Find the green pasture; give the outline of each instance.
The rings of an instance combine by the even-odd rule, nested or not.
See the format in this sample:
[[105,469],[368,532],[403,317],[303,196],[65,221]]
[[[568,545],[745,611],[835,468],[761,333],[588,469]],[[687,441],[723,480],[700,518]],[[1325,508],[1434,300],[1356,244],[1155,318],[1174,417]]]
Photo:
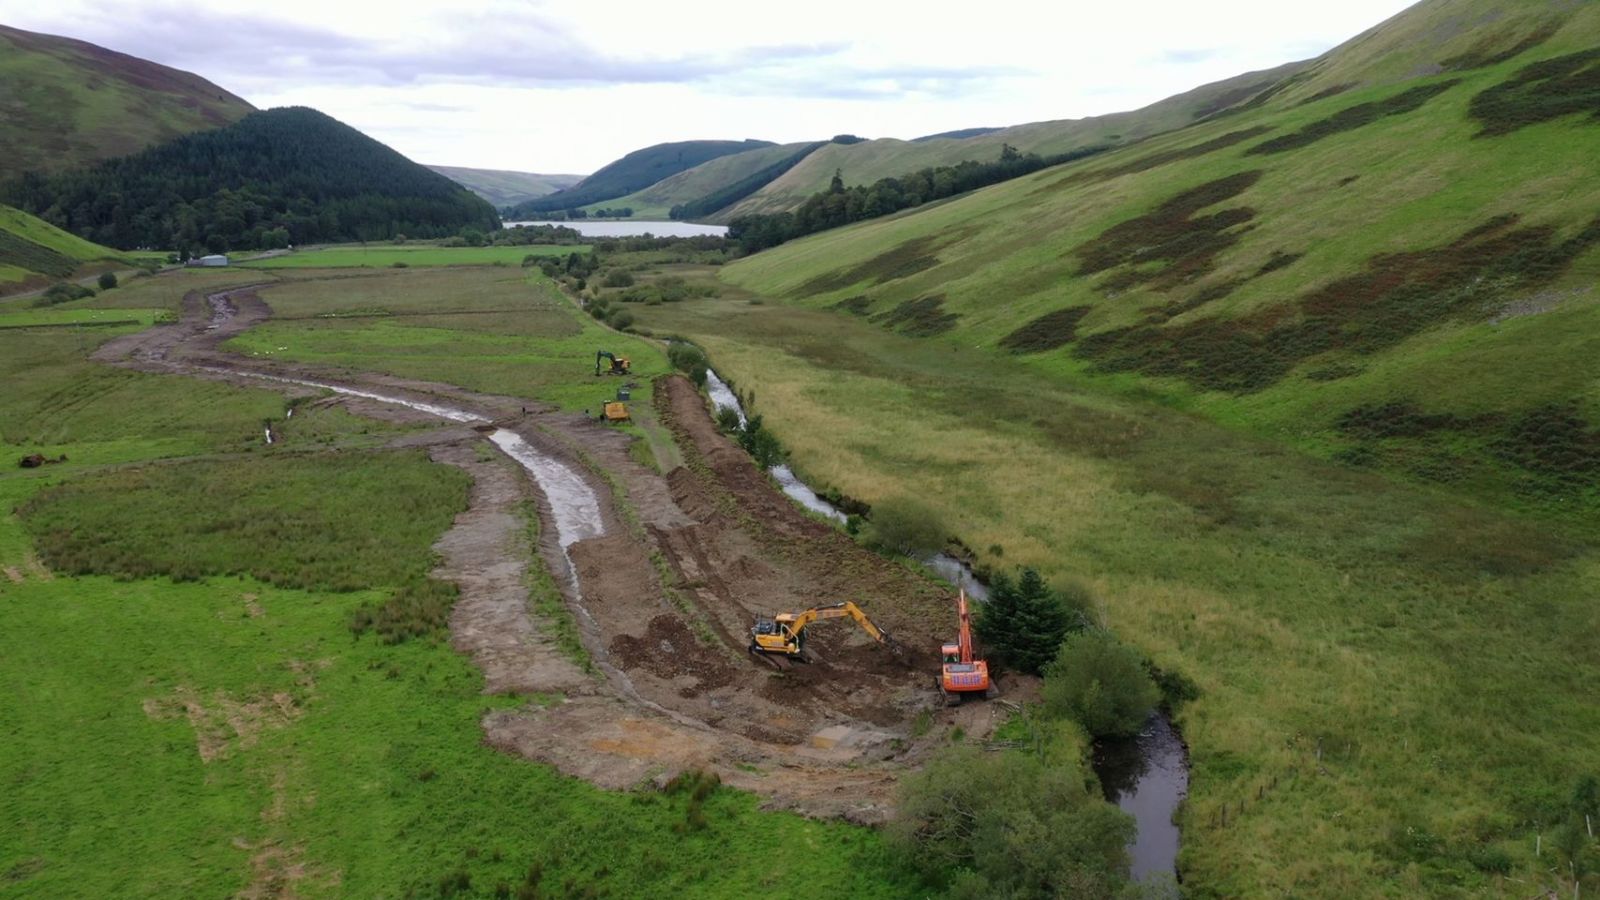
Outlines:
[[401,245],[390,244],[363,246],[339,245],[293,251],[288,254],[240,262],[239,266],[255,269],[425,267],[460,266],[519,266],[526,256],[565,256],[570,253],[588,253],[588,245],[549,245],[453,247],[409,243]]

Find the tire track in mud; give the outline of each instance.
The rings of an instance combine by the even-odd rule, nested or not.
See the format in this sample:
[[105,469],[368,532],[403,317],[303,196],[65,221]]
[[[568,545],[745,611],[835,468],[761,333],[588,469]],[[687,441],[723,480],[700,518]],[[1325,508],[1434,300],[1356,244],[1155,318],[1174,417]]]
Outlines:
[[[717,771],[727,783],[769,797],[768,805],[870,823],[887,818],[895,775],[925,756],[937,735],[913,740],[909,721],[931,703],[932,668],[900,666],[852,630],[819,630],[810,643],[824,661],[793,673],[776,674],[744,658],[744,635],[754,614],[807,607],[852,591],[901,638],[921,647],[915,657],[931,659],[937,637],[924,612],[941,608],[941,590],[800,514],[714,426],[702,397],[678,375],[657,382],[657,409],[691,464],[662,477],[631,459],[628,436],[578,416],[509,398],[383,375],[343,373],[330,380],[309,366],[227,355],[220,345],[272,314],[253,286],[184,297],[181,321],[109,341],[93,358],[142,370],[252,384],[270,381],[291,395],[334,390],[355,413],[383,419],[453,421],[458,426],[400,438],[395,445],[426,446],[434,460],[466,470],[474,479],[471,506],[436,545],[444,561],[434,575],[457,582],[463,595],[451,617],[452,644],[484,670],[486,692],[553,692],[567,698],[556,705],[489,712],[482,722],[489,745],[544,762],[605,787],[624,788],[692,766]],[[530,496],[542,521],[538,551],[578,618],[582,641],[604,678],[598,680],[561,655],[528,611],[524,546],[515,511]],[[532,476],[519,479],[503,460],[483,462],[474,447],[488,440]],[[541,458],[566,474],[543,478],[517,454]]]

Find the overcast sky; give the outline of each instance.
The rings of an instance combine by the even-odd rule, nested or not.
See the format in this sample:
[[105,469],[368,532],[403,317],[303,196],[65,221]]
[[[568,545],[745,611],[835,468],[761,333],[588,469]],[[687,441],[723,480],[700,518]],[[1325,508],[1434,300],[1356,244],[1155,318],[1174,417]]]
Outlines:
[[82,39],[199,74],[259,106],[310,105],[341,119],[420,162],[541,172],[587,173],[632,150],[658,142],[704,138],[804,141],[845,133],[902,138],[973,126],[999,126],[1133,109],[1210,81],[1319,54],[1404,9],[1412,0],[1342,0],[1309,4],[1290,0],[1056,0],[1049,2],[794,0],[784,3],[486,0],[460,4],[355,0],[210,0],[0,0],[0,24]]

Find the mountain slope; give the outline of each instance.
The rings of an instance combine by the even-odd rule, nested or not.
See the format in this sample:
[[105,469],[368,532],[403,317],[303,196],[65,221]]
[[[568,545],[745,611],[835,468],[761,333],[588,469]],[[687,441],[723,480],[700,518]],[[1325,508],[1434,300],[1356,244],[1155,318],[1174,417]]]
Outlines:
[[0,205],[0,294],[12,293],[70,277],[80,272],[86,263],[103,262],[115,264],[128,263],[116,251],[86,241],[14,208]]
[[591,210],[600,207],[629,207],[635,209],[635,217],[665,218],[673,207],[690,203],[715,194],[770,167],[791,158],[812,144],[794,143],[759,148],[713,159],[659,181],[633,193],[591,206]]
[[26,171],[56,172],[128,153],[189,133],[230,124],[254,110],[250,104],[197,76],[73,39],[29,32],[0,25],[0,182]]
[[30,175],[3,187],[4,200],[88,239],[112,246],[223,250],[256,248],[327,241],[387,239],[399,233],[414,237],[448,236],[466,227],[492,229],[498,221],[490,204],[455,183],[324,114],[301,106],[254,113],[234,125],[185,137],[83,170],[44,178]]
[[[700,340],[742,388],[765,398],[764,417],[820,482],[872,503],[901,489],[939,504],[938,513],[989,565],[1035,565],[1099,589],[1114,627],[1160,665],[1194,680],[1203,696],[1180,714],[1195,776],[1181,815],[1185,897],[1522,896],[1575,889],[1552,833],[1574,837],[1579,867],[1594,846],[1576,809],[1583,777],[1600,773],[1593,685],[1600,669],[1600,187],[1600,4],[1517,4],[1518,11],[1559,12],[1530,42],[1504,4],[1434,0],[1323,57],[1307,77],[1232,115],[914,211],[811,236],[722,267],[719,277],[768,301],[723,303],[700,325],[641,316],[650,328]],[[1487,22],[1440,37],[1436,21]],[[1371,52],[1381,39],[1403,60]]]
[[[1600,351],[1600,299],[1591,288],[1600,272],[1600,164],[1599,91],[1600,7],[1570,7],[1562,27],[1519,56],[1486,67],[1355,87],[1305,103],[1283,93],[1258,107],[1099,157],[1046,171],[929,209],[815,236],[729,266],[726,277],[752,289],[823,307],[848,299],[851,310],[877,316],[925,300],[928,320],[966,341],[1026,354],[1042,372],[1073,377],[1143,375],[1145,384],[1199,409],[1266,429],[1315,427],[1307,447],[1516,497],[1540,484],[1560,492],[1564,476],[1531,460],[1512,466],[1496,447],[1518,426],[1512,411],[1575,406],[1600,423],[1600,397],[1580,354]],[[1425,423],[1416,434],[1364,430],[1353,420],[1398,399],[1456,419]],[[1442,60],[1469,52],[1485,40],[1481,32],[1465,31],[1431,49]],[[1424,23],[1446,11],[1461,15],[1489,4],[1432,2],[1414,10]],[[1415,21],[1390,24],[1399,46],[1414,47]],[[1314,69],[1354,72],[1337,49]],[[1450,443],[1454,462],[1420,459]],[[1381,28],[1345,47],[1364,53]]]
[[503,208],[569,188],[582,180],[584,175],[539,174],[502,170],[481,169],[435,165],[428,165],[429,169],[451,179],[486,200],[497,208]]
[[771,142],[754,140],[736,141],[703,140],[659,144],[634,151],[607,165],[568,190],[519,204],[511,210],[512,217],[532,217],[543,212],[576,208],[619,198],[715,158],[773,146]]
[[726,222],[739,215],[791,211],[807,198],[827,188],[835,171],[840,172],[846,185],[870,184],[880,179],[905,175],[926,167],[951,166],[966,160],[990,162],[998,158],[1004,146],[1010,145],[1023,152],[1048,156],[1091,147],[1120,145],[1193,124],[1198,119],[1243,102],[1302,71],[1309,63],[1301,62],[1239,76],[1197,88],[1138,110],[1090,118],[1031,123],[1000,129],[984,129],[977,136],[958,138],[931,136],[909,141],[881,139],[852,144],[829,144],[744,201],[717,214],[716,221]]

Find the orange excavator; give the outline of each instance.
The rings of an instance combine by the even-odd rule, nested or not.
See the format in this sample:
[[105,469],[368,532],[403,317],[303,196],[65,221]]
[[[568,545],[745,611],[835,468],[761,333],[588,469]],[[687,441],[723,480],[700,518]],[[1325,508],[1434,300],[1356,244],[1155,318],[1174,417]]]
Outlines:
[[999,694],[997,688],[991,681],[986,660],[975,658],[967,596],[963,588],[958,594],[957,605],[959,628],[956,642],[942,644],[942,668],[939,680],[939,688],[947,706],[958,706],[967,696],[980,694],[989,699]]

